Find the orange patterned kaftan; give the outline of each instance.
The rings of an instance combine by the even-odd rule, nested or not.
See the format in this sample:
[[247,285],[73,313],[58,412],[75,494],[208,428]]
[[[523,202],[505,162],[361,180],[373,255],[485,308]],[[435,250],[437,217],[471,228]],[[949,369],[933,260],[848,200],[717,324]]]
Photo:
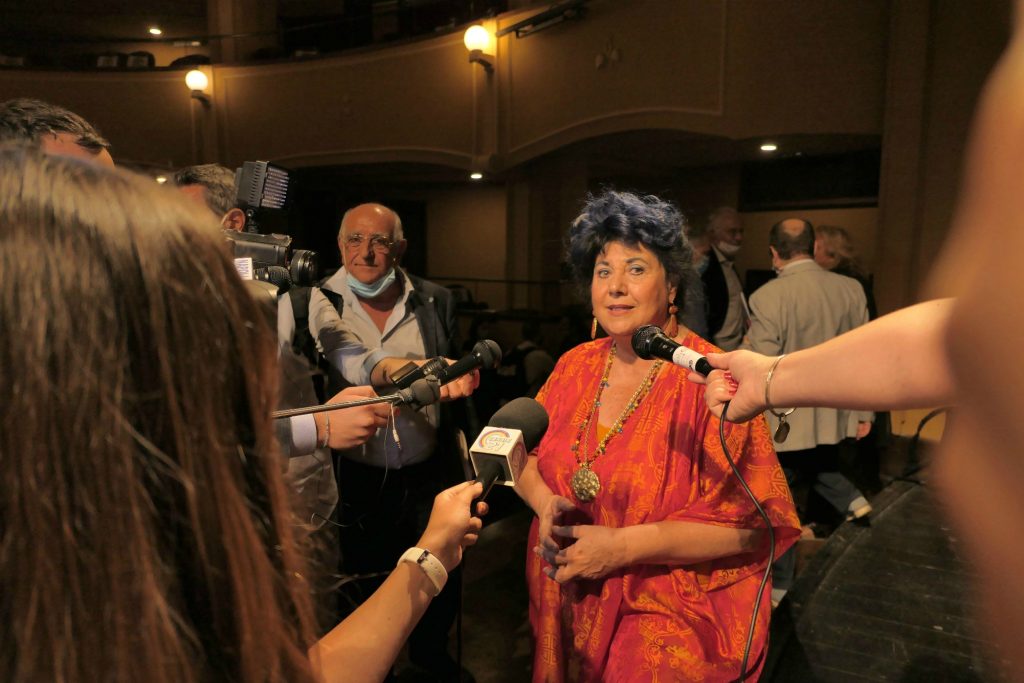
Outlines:
[[[541,572],[546,563],[531,551],[537,543],[537,523],[535,519],[530,534],[527,564],[531,622],[535,637],[534,682],[593,681],[724,681],[737,679],[755,597],[768,555],[767,542],[757,551],[690,566],[634,565],[595,580],[573,580],[561,586]],[[580,345],[563,356],[537,398],[550,414],[550,425],[537,450],[539,472],[552,491],[576,503],[573,523],[590,523],[613,527],[677,520],[738,528],[764,528],[764,522],[734,476],[723,455],[718,434],[719,420],[709,413],[703,399],[704,386],[687,382],[685,370],[669,364],[661,369],[647,397],[593,465],[603,488],[589,505],[577,502],[568,483],[577,466],[570,447],[591,405],[610,350],[610,338]],[[725,426],[730,454],[771,519],[776,532],[776,557],[793,544],[800,533],[798,519],[763,416],[745,424]],[[770,582],[763,596],[748,667],[761,670],[771,609]],[[717,349],[692,333],[683,342],[703,354]]]

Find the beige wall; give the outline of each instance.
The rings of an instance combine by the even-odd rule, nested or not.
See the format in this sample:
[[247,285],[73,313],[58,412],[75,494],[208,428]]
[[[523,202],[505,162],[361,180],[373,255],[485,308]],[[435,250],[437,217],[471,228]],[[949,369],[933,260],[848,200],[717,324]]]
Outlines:
[[443,284],[462,283],[473,293],[475,302],[485,301],[493,307],[503,308],[507,295],[505,285],[497,283],[472,283],[469,279],[501,280],[505,278],[506,210],[507,199],[504,187],[486,186],[470,186],[465,189],[449,190],[432,194],[427,202],[428,274]]

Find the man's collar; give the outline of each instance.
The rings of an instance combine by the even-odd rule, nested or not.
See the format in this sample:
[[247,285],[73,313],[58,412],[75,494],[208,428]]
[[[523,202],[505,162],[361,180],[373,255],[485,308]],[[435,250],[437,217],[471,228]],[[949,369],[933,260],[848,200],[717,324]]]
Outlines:
[[806,264],[811,264],[816,268],[820,268],[813,258],[810,257],[806,258],[801,258],[789,261],[789,262],[780,268],[779,274],[781,275],[787,272],[791,272],[794,270],[803,270]]

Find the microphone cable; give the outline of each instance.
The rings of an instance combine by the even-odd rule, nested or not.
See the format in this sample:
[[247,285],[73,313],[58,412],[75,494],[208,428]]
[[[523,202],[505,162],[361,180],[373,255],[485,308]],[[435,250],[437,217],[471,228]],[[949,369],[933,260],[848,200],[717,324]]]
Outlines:
[[751,647],[759,609],[767,582],[772,570],[772,566],[775,558],[775,539],[774,530],[770,519],[758,500],[745,481],[730,454],[727,446],[724,428],[727,418],[727,412],[731,402],[727,401],[724,404],[719,426],[719,436],[724,455],[733,472],[760,515],[765,521],[769,537],[769,555],[765,570],[754,602],[750,624],[744,650],[739,677],[735,680],[739,683],[747,679],[750,672],[747,671],[747,664]]

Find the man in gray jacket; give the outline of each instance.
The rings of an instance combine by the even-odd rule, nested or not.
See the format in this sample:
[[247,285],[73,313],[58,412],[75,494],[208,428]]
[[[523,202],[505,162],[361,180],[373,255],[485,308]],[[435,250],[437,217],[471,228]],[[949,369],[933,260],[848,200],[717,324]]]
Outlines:
[[[814,231],[810,221],[791,217],[772,226],[769,242],[773,268],[779,276],[761,287],[750,297],[751,325],[743,347],[766,355],[777,356],[819,344],[867,322],[868,314],[864,290],[856,280],[822,269],[813,259]],[[871,413],[821,408],[802,408],[782,417],[788,411],[786,406],[775,406],[765,414],[775,438],[780,462],[791,486],[803,480],[808,481],[816,492],[848,518],[859,518],[868,514],[871,508],[864,496],[839,470],[839,442],[849,436],[861,438],[870,430]],[[792,583],[794,553],[790,551],[776,562],[773,580],[773,600],[779,600]]]

